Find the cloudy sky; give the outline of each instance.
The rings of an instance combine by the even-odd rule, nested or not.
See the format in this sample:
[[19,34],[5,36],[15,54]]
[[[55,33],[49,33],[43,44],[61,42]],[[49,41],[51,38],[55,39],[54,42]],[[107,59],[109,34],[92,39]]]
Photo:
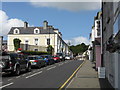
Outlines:
[[[100,3],[98,2],[33,2],[33,0],[29,0],[29,2],[2,2],[2,9],[0,9],[0,35],[2,35],[6,36],[10,29],[11,27],[18,26],[23,26],[23,22],[26,21],[29,23],[29,26],[43,26],[43,21],[46,20],[48,21],[49,25],[53,25],[56,29],[57,27],[63,35],[63,38],[66,42],[70,42],[72,46],[73,45],[76,45],[82,43],[90,44],[89,43],[89,33],[91,32],[91,28],[93,24],[94,17],[100,9]],[[4,38],[7,39],[6,37]]]

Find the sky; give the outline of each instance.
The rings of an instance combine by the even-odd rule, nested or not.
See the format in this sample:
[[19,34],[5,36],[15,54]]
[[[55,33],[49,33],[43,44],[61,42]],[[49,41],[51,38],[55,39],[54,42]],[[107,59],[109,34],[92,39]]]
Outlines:
[[[26,21],[29,23],[29,26],[43,26],[43,21],[46,20],[47,20],[49,25],[53,25],[54,27],[59,29],[60,32],[62,32],[63,38],[66,42],[66,43],[70,42],[72,46],[73,45],[76,45],[82,43],[89,44],[89,34],[90,34],[94,19],[94,16],[96,16],[98,11],[100,11],[100,3],[96,2],[33,2],[32,0],[29,2],[2,2],[2,9],[0,9],[0,29],[2,33],[0,33],[0,35],[7,36],[8,31],[9,33],[10,28],[16,26],[20,27],[23,26],[23,22]],[[7,39],[6,37],[3,39]]]

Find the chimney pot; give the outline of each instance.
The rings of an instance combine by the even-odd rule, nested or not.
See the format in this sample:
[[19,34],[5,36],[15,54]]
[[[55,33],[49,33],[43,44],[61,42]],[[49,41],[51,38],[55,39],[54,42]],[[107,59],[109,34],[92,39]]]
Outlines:
[[47,29],[48,25],[48,22],[45,20],[43,23],[43,29]]
[[24,28],[27,28],[28,27],[28,23],[26,22],[24,22]]

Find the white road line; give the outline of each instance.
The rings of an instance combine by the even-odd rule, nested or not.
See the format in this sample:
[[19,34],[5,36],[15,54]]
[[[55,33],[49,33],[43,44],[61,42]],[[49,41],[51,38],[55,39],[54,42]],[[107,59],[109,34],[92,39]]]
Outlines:
[[8,81],[11,81],[13,79],[8,79]]
[[47,69],[48,70],[55,68],[57,66],[54,66]]
[[58,65],[60,66],[64,64],[62,63],[60,64]]
[[43,72],[41,71],[39,72],[38,72],[26,77],[27,78],[29,78],[41,73]]
[[0,88],[3,88],[9,86],[13,84],[13,82],[10,83],[2,86]]
[[22,76],[18,76],[15,78],[20,78]]

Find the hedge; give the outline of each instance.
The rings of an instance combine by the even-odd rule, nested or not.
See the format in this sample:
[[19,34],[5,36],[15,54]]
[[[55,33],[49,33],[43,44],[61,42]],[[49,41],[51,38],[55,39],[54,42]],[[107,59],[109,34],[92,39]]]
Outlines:
[[21,53],[29,55],[43,55],[48,54],[48,52],[40,51],[22,51]]

